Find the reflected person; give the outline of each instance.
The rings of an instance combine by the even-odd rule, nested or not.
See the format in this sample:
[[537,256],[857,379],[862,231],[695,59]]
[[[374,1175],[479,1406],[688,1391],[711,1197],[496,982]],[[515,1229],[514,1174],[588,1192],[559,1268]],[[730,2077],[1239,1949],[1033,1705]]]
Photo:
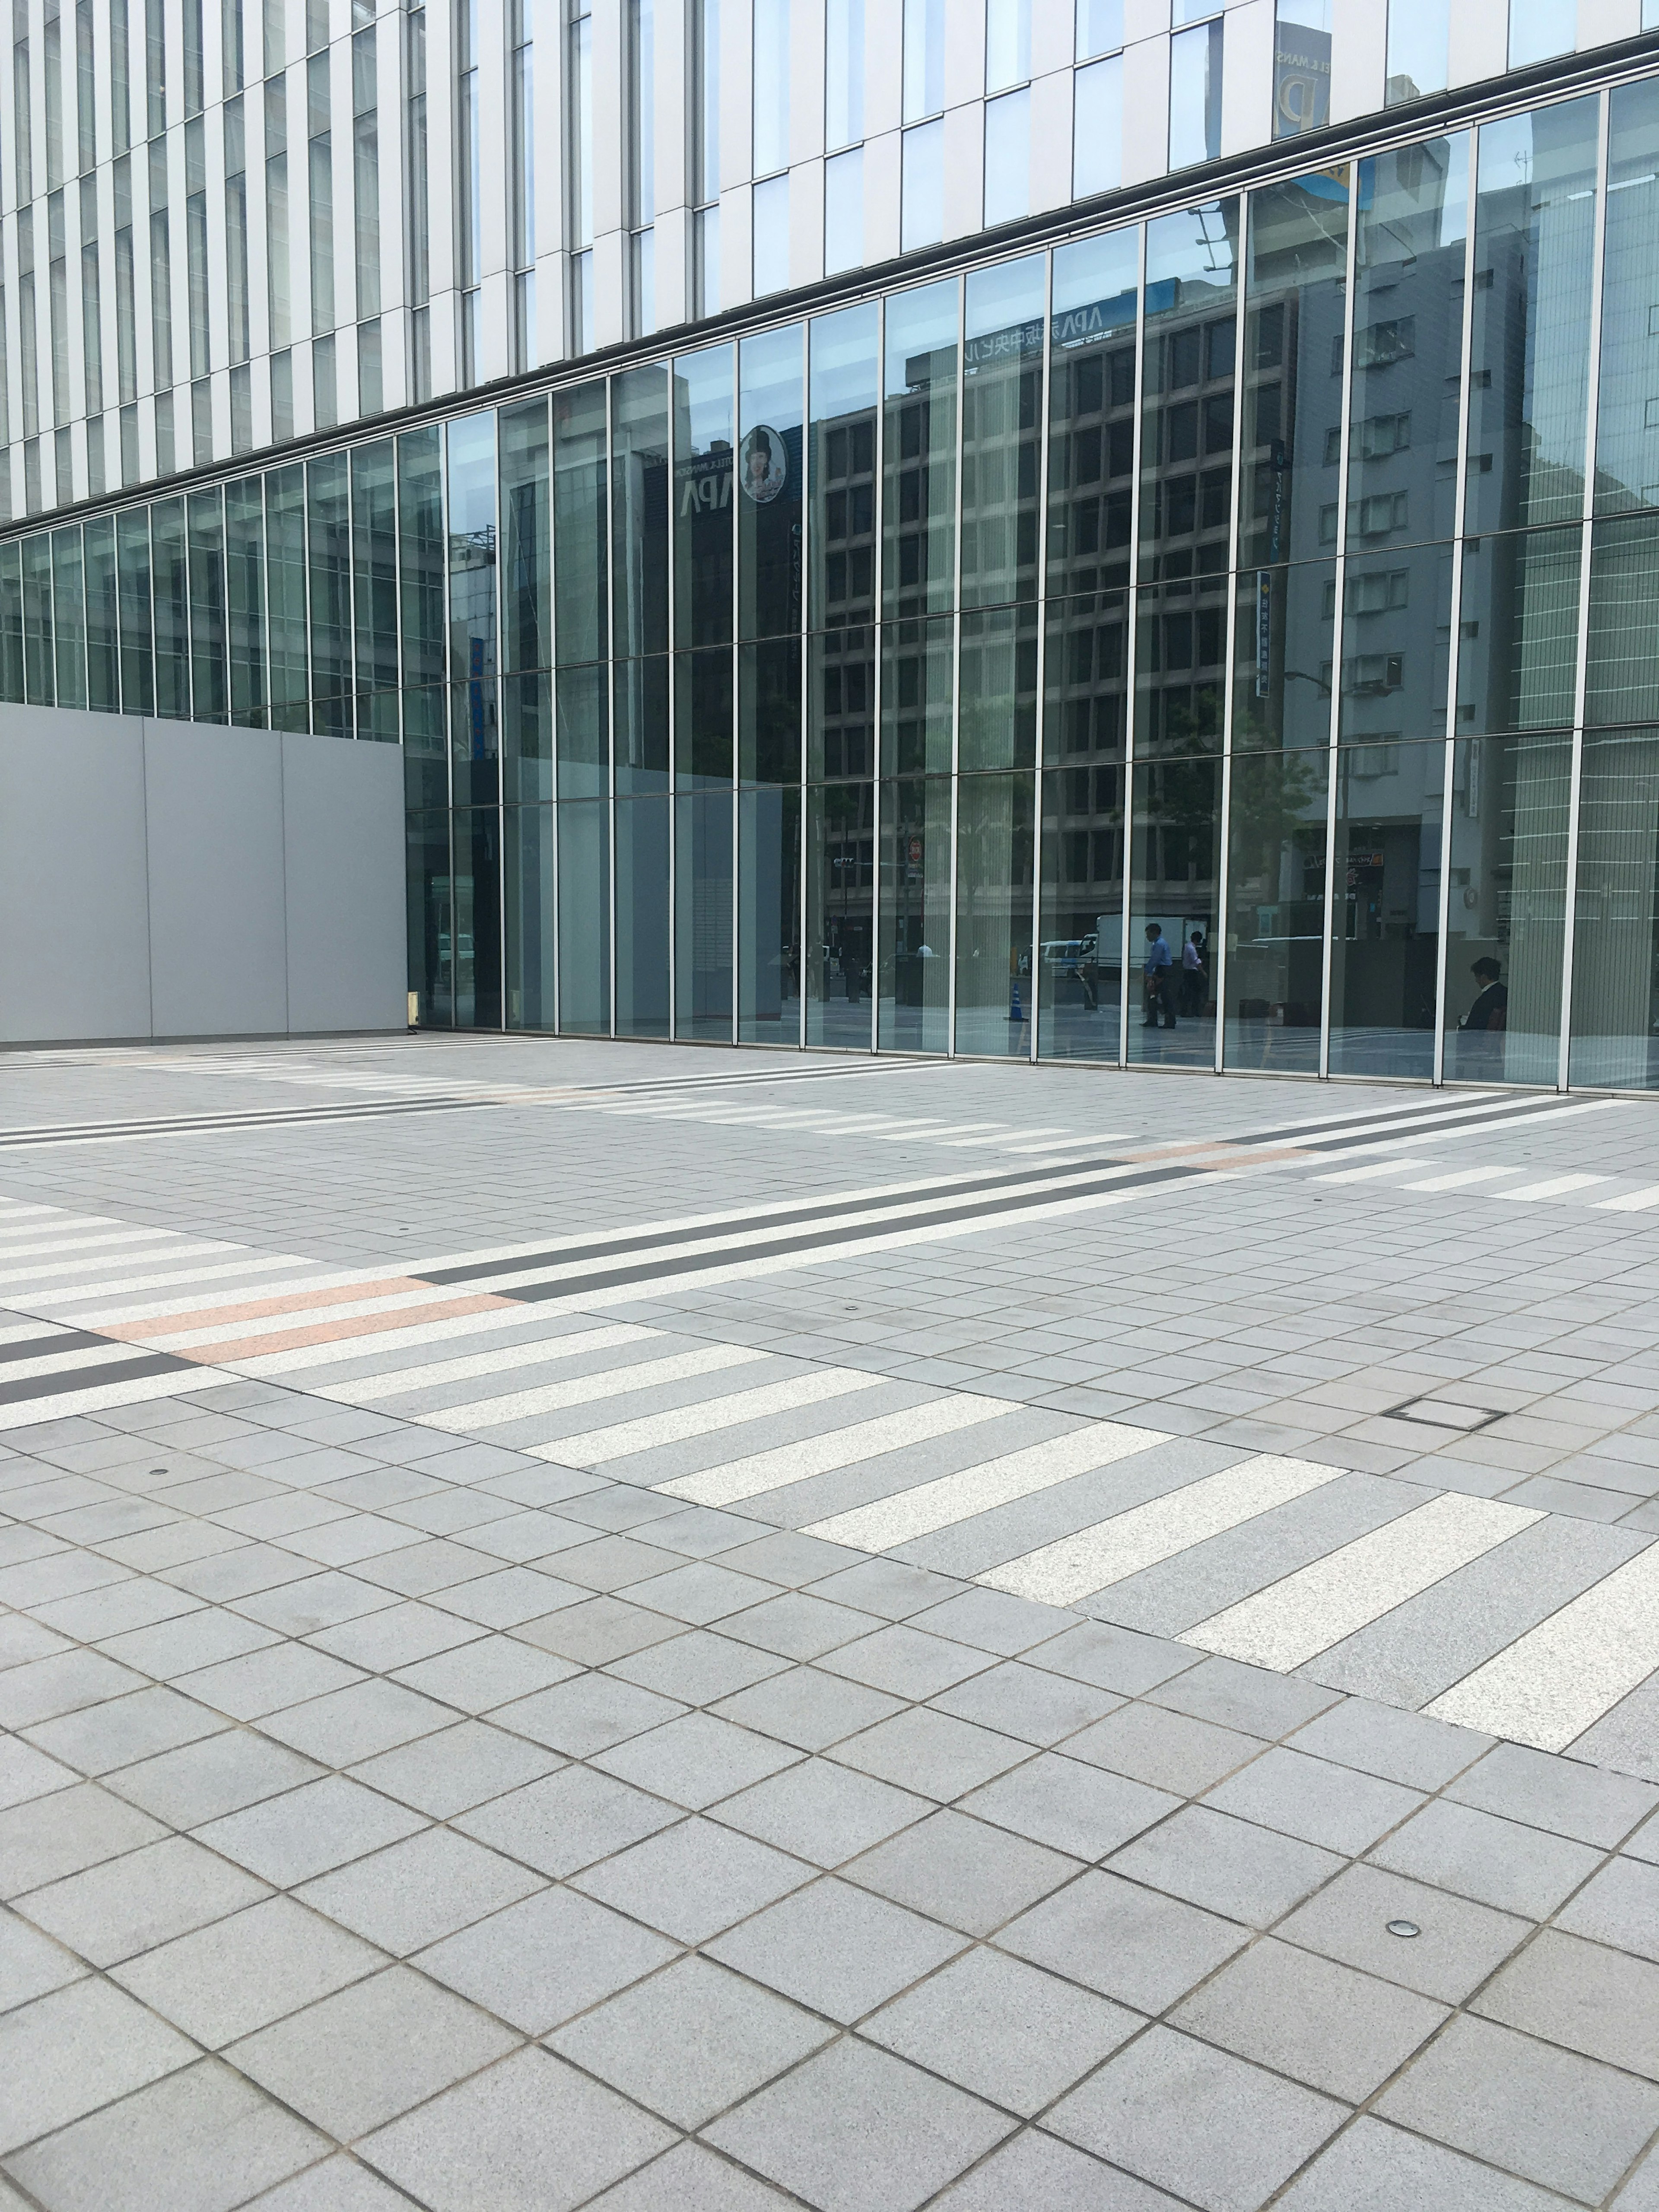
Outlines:
[[1501,979],[1501,964],[1494,957],[1484,956],[1473,963],[1470,972],[1477,982],[1477,995],[1458,1024],[1462,1042],[1459,1054],[1460,1073],[1474,1079],[1500,1079],[1504,1071],[1504,1046],[1502,1041],[1507,1024],[1508,989]]
[[1146,1000],[1145,1028],[1158,1028],[1161,1014],[1163,1026],[1172,1030],[1177,1026],[1172,989],[1173,955],[1158,923],[1152,922],[1146,926],[1146,950],[1144,963]]

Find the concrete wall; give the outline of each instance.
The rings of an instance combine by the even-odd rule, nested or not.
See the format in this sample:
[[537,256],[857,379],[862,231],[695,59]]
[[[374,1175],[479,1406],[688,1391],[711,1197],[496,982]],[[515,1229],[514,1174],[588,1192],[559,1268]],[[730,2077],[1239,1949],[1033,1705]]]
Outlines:
[[0,720],[0,1043],[402,1029],[406,1020],[402,761],[396,745],[7,705]]

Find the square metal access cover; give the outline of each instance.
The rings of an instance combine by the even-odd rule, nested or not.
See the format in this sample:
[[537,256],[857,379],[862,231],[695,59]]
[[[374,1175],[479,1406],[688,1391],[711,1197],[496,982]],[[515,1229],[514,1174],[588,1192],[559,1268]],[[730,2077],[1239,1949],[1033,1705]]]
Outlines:
[[1384,1417],[1472,1434],[1504,1417],[1505,1409],[1489,1409],[1467,1403],[1425,1396],[1406,1401],[1389,1411]]

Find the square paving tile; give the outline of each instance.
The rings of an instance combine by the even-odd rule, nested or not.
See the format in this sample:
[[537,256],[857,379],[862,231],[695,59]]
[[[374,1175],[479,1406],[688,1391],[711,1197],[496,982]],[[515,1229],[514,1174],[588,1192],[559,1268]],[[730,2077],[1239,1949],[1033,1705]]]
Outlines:
[[[707,1629],[693,1629],[678,1637],[612,1662],[608,1671],[637,1686],[696,1705],[708,1705],[788,1670],[787,1661]],[[726,1716],[741,1722],[740,1713]]]
[[1365,2099],[1433,2034],[1448,2015],[1446,2007],[1394,1984],[1268,1937],[1255,1945],[1183,2002],[1171,2017],[1175,2027],[1353,2103]]
[[787,2198],[699,2143],[685,2140],[592,2201],[592,2212],[789,2212],[799,2200]]
[[491,1717],[499,1725],[542,1743],[569,1757],[586,1759],[679,1716],[686,1708],[679,1702],[605,1674],[586,1673],[495,1710]]
[[506,1637],[489,1635],[398,1669],[395,1678],[407,1686],[465,1713],[477,1715],[569,1678],[579,1670],[574,1663]]
[[447,1819],[556,1770],[562,1763],[557,1754],[481,1721],[469,1720],[363,1761],[351,1771],[357,1779],[437,1819]]
[[1617,1845],[1659,1805],[1659,1786],[1512,1743],[1499,1744],[1450,1784],[1447,1793],[1453,1800],[1603,1848]]
[[497,2021],[404,1967],[394,1966],[322,2000],[226,2050],[227,2061],[281,2100],[342,2141],[350,2141],[398,2116],[514,2048],[518,2039]]
[[169,2212],[226,2212],[321,2156],[328,2146],[312,2129],[274,2104],[223,2064],[210,2058],[170,2075],[75,2124],[11,2160],[12,2171],[53,2212],[153,2212],[163,2203]]
[[1128,2171],[1214,2212],[1254,2212],[1336,2129],[1346,2115],[1344,2106],[1167,2028],[1157,2027],[1109,2062],[1057,2106],[1047,2123],[1054,2131]]
[[946,1802],[1030,1758],[1030,1747],[1027,1743],[927,1707],[913,1707],[838,1745],[835,1756],[840,1762]]
[[179,1748],[109,1775],[106,1786],[176,1828],[190,1828],[317,1778],[323,1769],[295,1751],[241,1728]]
[[88,1775],[96,1776],[222,1731],[228,1724],[223,1714],[173,1688],[158,1684],[42,1724],[29,1730],[29,1743]]
[[656,1832],[681,1817],[678,1808],[606,1775],[574,1765],[492,1801],[457,1819],[455,1824],[467,1834],[551,1876],[563,1878]]
[[1659,1961],[1659,1868],[1622,1856],[1611,1860],[1558,1915],[1555,1925],[1565,1931],[1637,1954],[1646,1960]]
[[1291,1732],[1338,1700],[1338,1693],[1315,1684],[1224,1658],[1212,1657],[1148,1692],[1152,1702],[1273,1741]]
[[1074,1735],[1122,1702],[1110,1692],[1012,1659],[939,1694],[930,1704],[936,1709],[1046,1748]]
[[1098,1859],[1178,1808],[1179,1798],[1057,1753],[1042,1753],[1009,1773],[963,1797],[959,1808],[1059,1850],[1085,1859]]
[[1080,1862],[953,1810],[937,1810],[841,1869],[846,1879],[972,1936],[987,1936],[1043,1896],[1072,1880],[1082,1869]]
[[676,1945],[568,1888],[549,1888],[459,1932],[418,1955],[416,1963],[422,1972],[463,1994],[529,2034],[542,2034],[676,1957]]
[[466,1837],[434,1826],[307,1883],[299,1893],[305,1903],[396,1955],[405,1955],[532,1893],[542,1885],[540,1876]]
[[0,1738],[0,1812],[67,1786],[78,1779],[76,1771],[16,1737]]
[[600,1667],[655,1643],[665,1641],[679,1632],[673,1620],[618,1597],[599,1595],[585,1602],[564,1606],[539,1620],[525,1622],[511,1632],[517,1638],[584,1667]]
[[698,2128],[832,2039],[833,2030],[795,2006],[701,1957],[690,1957],[613,1997],[550,2038],[550,2047],[680,2127]]
[[189,2064],[198,2054],[186,2039],[106,1981],[89,1977],[0,2016],[0,2153],[46,2136],[106,2104]]
[[209,1823],[197,1831],[199,1840],[279,1887],[288,1887],[413,1834],[426,1824],[419,1814],[343,1776],[328,1776]]
[[1175,2199],[1048,2134],[1028,2128],[995,2151],[936,2200],[939,2212],[1182,2212]]
[[829,1675],[809,1665],[798,1665],[726,1698],[715,1708],[721,1716],[805,1750],[821,1751],[903,1708],[902,1699]]
[[167,1832],[161,1824],[96,1784],[86,1784],[29,1799],[0,1813],[0,1898],[11,1898],[163,1837]]
[[1291,1737],[1291,1747],[1415,1789],[1430,1791],[1442,1788],[1490,1747],[1492,1738],[1421,1714],[1401,1711],[1359,1698],[1349,1698],[1322,1712]]
[[720,1821],[824,1868],[834,1867],[925,1816],[931,1809],[927,1800],[823,1759],[802,1759],[774,1777],[723,1801],[718,1810]]
[[[1369,2117],[1338,2137],[1278,2201],[1284,2212],[1561,2212],[1564,2199],[1449,2149]],[[1620,2199],[1620,2212],[1626,2212],[1626,2201]],[[1640,2212],[1632,2201],[1627,2212]]]
[[1659,1966],[1547,1929],[1505,1966],[1474,2004],[1479,2012],[1516,2028],[1659,2081]]
[[963,1948],[962,1937],[884,1899],[830,1877],[782,1900],[708,1946],[709,1955],[838,2021],[851,2023]]
[[1599,2203],[1659,2125],[1659,2087],[1486,2021],[1466,2017],[1458,2019],[1377,2102],[1380,2115],[1576,2198]]
[[879,1626],[878,1617],[799,1591],[790,1591],[724,1620],[721,1632],[794,1660],[814,1661],[866,1635]]
[[908,1699],[929,1698],[989,1666],[986,1653],[905,1625],[890,1625],[824,1655],[820,1662],[825,1670]]
[[1200,1806],[1193,1806],[1113,1856],[1112,1869],[1252,1926],[1267,1926],[1341,1868],[1342,1860],[1331,1852]]
[[371,1678],[354,1686],[324,1695],[265,1717],[260,1723],[263,1732],[325,1764],[343,1767],[452,1724],[455,1717],[451,1710],[394,1682]]
[[1161,2013],[1249,1942],[1249,1929],[1109,1873],[1091,1872],[1018,1917],[996,1936],[999,1947],[1149,2014]]
[[580,1887],[685,1943],[700,1943],[811,1879],[817,1870],[783,1853],[703,1819],[693,1818],[618,1854],[577,1877]]
[[[1533,1932],[1530,1922],[1362,1863],[1351,1867],[1280,1922],[1275,1932],[1282,1938],[1450,2004],[1461,2003]],[[1418,1930],[1415,1936],[1390,1934],[1389,1923],[1401,1922]]]
[[213,1921],[270,1894],[264,1884],[185,1837],[168,1837],[32,1893],[19,1902],[27,1918],[97,1966],[106,1966]]
[[374,1948],[287,1897],[279,1895],[160,1947],[112,1970],[112,1978],[209,2047],[216,2048],[362,1977],[384,1961]]
[[6,1908],[0,1908],[0,2009],[11,2009],[83,1976],[88,1970],[83,1961]]
[[1420,1795],[1395,1784],[1282,1747],[1275,1747],[1208,1792],[1209,1806],[1347,1856],[1358,1855],[1410,1816],[1424,1802]]
[[794,1763],[799,1754],[774,1740],[708,1713],[694,1711],[594,1756],[592,1763],[604,1771],[689,1809],[700,1810]]
[[1202,1663],[1193,1648],[1102,1622],[1084,1622],[1027,1652],[1028,1662],[1125,1697],[1135,1697]]
[[1265,1747],[1261,1739],[1143,1703],[1125,1704],[1066,1741],[1066,1754],[1185,1797],[1200,1794],[1259,1755]]
[[861,2027],[867,2039],[1021,2116],[1030,2117],[1066,2090],[1144,2024],[1139,2015],[1021,1961],[989,1950],[975,1948],[884,2007]]
[[673,2132],[605,2087],[544,2052],[526,2050],[474,2076],[367,2138],[359,2147],[362,2156],[434,2212],[571,2212],[606,2185],[672,2143]]
[[1556,1909],[1596,1869],[1600,1854],[1588,1847],[1441,1797],[1434,1801],[1376,1847],[1371,1856],[1376,1863],[1506,1911],[1540,1919]]
[[912,2212],[998,2142],[1014,2124],[1005,2115],[891,2056],[850,2039],[838,2042],[710,2126],[708,2140],[824,2212]]

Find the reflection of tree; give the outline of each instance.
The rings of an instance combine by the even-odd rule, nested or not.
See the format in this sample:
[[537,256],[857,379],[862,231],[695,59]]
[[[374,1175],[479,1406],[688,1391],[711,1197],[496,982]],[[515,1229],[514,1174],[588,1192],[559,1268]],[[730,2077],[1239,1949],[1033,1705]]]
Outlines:
[[1234,759],[1231,809],[1231,830],[1237,876],[1276,873],[1278,856],[1300,831],[1304,842],[1310,831],[1316,830],[1322,859],[1324,842],[1325,764],[1323,755],[1302,750],[1237,757]]

